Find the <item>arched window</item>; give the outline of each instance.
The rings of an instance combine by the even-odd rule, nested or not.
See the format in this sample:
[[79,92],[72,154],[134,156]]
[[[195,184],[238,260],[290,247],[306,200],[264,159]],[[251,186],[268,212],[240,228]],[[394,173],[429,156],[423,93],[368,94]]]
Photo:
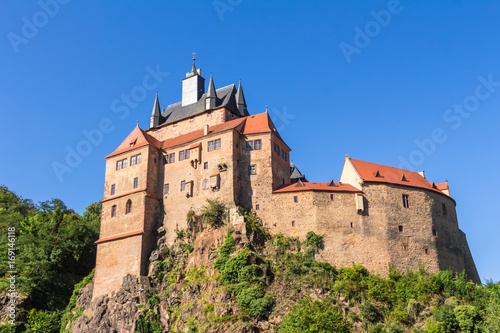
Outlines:
[[126,214],[131,213],[132,207],[132,201],[129,199],[126,204]]

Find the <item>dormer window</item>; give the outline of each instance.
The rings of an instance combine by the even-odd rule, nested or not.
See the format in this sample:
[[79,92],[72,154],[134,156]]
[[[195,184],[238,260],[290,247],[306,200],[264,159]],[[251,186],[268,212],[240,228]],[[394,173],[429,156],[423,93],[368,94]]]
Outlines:
[[131,142],[130,143],[130,147],[132,147],[136,144],[136,140],[138,139],[135,140]]
[[401,181],[408,182],[408,181],[405,176],[404,173],[401,180]]
[[378,169],[377,171],[375,177],[380,178],[384,178],[380,173]]

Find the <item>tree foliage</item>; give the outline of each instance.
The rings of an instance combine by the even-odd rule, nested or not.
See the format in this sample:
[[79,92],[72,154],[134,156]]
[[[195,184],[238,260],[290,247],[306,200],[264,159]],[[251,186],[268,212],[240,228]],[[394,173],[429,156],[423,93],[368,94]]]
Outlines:
[[[96,246],[94,242],[98,239],[100,220],[101,203],[94,203],[88,206],[82,217],[69,208],[59,199],[52,199],[35,205],[31,200],[25,199],[17,195],[4,186],[0,186],[0,253],[6,253],[8,244],[7,239],[7,229],[15,227],[15,270],[17,271],[16,282],[17,291],[30,296],[30,302],[27,306],[29,324],[33,331],[40,331],[39,327],[51,327],[54,321],[59,322],[59,314],[54,314],[65,308],[72,293],[74,285],[90,272],[95,265]],[[7,281],[9,268],[8,262],[3,260],[0,264],[0,292],[5,290],[9,287]]]

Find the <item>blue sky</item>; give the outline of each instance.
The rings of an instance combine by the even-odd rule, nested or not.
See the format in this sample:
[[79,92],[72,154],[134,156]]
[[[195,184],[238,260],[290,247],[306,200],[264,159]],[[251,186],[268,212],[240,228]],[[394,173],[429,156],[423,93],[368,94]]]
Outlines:
[[[59,198],[80,213],[92,202],[100,200],[103,196],[105,156],[114,150],[139,121],[143,128],[147,126],[157,89],[161,104],[167,105],[181,100],[181,79],[190,71],[193,48],[197,54],[197,65],[206,79],[213,72],[216,88],[235,83],[241,78],[250,114],[264,112],[266,106],[285,140],[292,149],[291,157],[311,181],[338,181],[345,153],[356,159],[426,171],[427,179],[438,182],[449,180],[452,196],[456,199],[460,227],[465,232],[481,278],[500,281],[500,266],[498,262],[500,225],[495,191],[500,185],[499,163],[500,47],[500,3],[493,1],[290,1],[221,0],[217,1],[126,1],[117,2],[53,0],[27,1],[6,0],[0,3],[0,152],[3,158],[0,168],[0,181],[19,194],[37,201]],[[81,151],[79,158],[68,158],[68,151]]]

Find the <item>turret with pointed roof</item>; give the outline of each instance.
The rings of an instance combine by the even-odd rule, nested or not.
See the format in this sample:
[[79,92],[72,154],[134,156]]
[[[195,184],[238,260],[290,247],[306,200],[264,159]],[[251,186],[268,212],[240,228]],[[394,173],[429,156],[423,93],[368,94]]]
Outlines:
[[237,107],[240,113],[243,114],[247,113],[247,107],[243,92],[242,86],[241,84],[241,80],[240,78],[236,97],[236,101]]
[[212,109],[216,107],[217,95],[214,86],[213,78],[211,72],[210,77],[210,79],[208,89],[205,100],[205,109],[208,110]]
[[158,92],[156,92],[156,96],[150,119],[150,127],[154,127],[159,126],[160,122],[162,119],[159,101],[158,96]]

